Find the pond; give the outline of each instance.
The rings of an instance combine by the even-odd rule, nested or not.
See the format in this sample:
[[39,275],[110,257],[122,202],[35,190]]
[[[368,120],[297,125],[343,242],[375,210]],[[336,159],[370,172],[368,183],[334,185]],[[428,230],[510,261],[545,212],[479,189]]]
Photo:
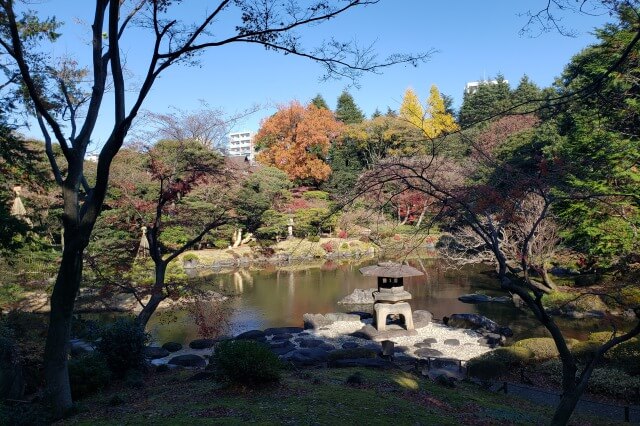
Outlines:
[[[231,296],[227,304],[227,321],[229,326],[225,333],[233,335],[247,330],[283,326],[302,326],[304,313],[348,312],[349,306],[336,303],[357,288],[363,289],[376,287],[375,277],[364,277],[359,271],[361,267],[376,263],[376,259],[362,262],[348,262],[328,261],[312,265],[298,265],[265,269],[241,269],[223,273],[215,273],[199,270],[199,279],[206,278],[207,288]],[[547,335],[545,331],[530,314],[515,308],[512,304],[490,303],[472,305],[460,302],[457,298],[462,294],[481,293],[493,296],[505,294],[496,290],[498,285],[487,266],[476,266],[453,270],[445,268],[437,259],[410,261],[412,265],[425,272],[424,276],[404,279],[405,287],[413,296],[411,303],[413,310],[422,309],[432,312],[436,319],[456,313],[478,313],[514,330],[515,339]],[[177,309],[159,312],[149,321],[148,330],[159,344],[169,341],[186,343],[207,333],[199,324],[211,325],[217,321],[206,316],[215,313],[190,309]],[[606,325],[602,320],[569,320],[557,319],[567,336],[585,339],[590,332],[605,329]]]

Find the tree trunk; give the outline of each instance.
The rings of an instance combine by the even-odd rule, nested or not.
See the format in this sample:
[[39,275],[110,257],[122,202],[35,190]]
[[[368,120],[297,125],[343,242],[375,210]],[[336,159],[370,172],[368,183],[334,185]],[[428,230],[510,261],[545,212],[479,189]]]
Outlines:
[[547,287],[553,291],[555,291],[559,288],[557,286],[551,277],[547,269],[546,265],[543,264],[540,268],[540,274],[543,280],[543,282]]
[[150,299],[137,316],[136,321],[144,330],[149,320],[159,305],[165,298],[163,292],[166,270],[166,264],[161,261],[159,262],[155,262],[155,280]]
[[571,417],[580,398],[582,392],[575,389],[570,392],[566,392],[563,394],[560,402],[556,408],[550,425],[557,426],[562,426],[567,425]]
[[427,208],[426,203],[423,207],[419,217],[416,224],[416,228],[420,228],[422,222],[424,218]]
[[236,233],[234,233],[234,237],[233,248],[237,248],[241,243],[242,239],[242,229],[237,229]]
[[68,357],[70,332],[75,300],[79,289],[82,275],[83,257],[83,248],[75,248],[73,247],[83,247],[68,237],[50,303],[51,307],[49,319],[49,325],[46,342],[44,359],[47,390],[52,406],[54,418],[58,419],[65,415],[72,407],[72,401],[67,362]]

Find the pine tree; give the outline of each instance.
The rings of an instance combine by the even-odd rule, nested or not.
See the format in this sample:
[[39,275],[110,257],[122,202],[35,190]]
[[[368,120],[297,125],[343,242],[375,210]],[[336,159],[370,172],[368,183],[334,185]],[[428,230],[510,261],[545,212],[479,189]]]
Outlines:
[[388,106],[386,111],[385,116],[391,118],[395,118],[399,115],[398,114],[396,110],[394,110]]
[[319,109],[329,109],[328,105],[325,100],[322,96],[321,94],[317,94],[317,96],[312,99],[310,103],[314,105],[315,107]]
[[371,119],[374,119],[382,116],[382,114],[378,108],[376,108],[371,117]]
[[337,100],[337,105],[335,113],[337,120],[347,124],[356,124],[364,121],[364,115],[360,108],[357,106],[351,94],[344,90]]
[[527,112],[535,110],[540,103],[531,101],[540,101],[543,97],[541,89],[527,77],[526,73],[520,80],[518,85],[511,95],[513,105],[522,105],[517,108],[517,112]]
[[511,104],[511,93],[509,84],[500,73],[495,79],[495,82],[484,82],[480,84],[476,92],[471,94],[465,92],[459,116],[459,122],[461,126],[466,127],[498,114],[508,108]]

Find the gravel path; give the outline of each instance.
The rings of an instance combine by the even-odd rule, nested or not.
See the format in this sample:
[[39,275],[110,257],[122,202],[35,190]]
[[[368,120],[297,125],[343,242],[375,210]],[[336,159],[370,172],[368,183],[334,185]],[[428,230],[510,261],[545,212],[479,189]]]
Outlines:
[[[415,330],[419,333],[415,336],[390,338],[396,345],[406,347],[403,354],[419,358],[414,352],[419,349],[413,345],[432,337],[436,342],[430,344],[430,348],[442,352],[441,357],[459,359],[465,361],[492,350],[477,342],[481,335],[470,330],[452,328],[441,324],[433,322],[424,327]],[[307,330],[312,337],[322,339],[337,347],[346,342],[354,342],[364,346],[368,343],[380,344],[365,339],[353,337],[348,334],[358,331],[365,324],[370,324],[372,320],[365,320],[361,322],[349,321],[339,321],[317,330]],[[444,344],[444,340],[456,339],[460,345]]]

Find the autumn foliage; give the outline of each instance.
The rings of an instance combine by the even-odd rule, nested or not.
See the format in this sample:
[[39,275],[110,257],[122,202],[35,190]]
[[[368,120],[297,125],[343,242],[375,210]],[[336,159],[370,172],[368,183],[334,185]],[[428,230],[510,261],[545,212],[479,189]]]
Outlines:
[[337,121],[331,111],[318,108],[312,104],[305,106],[294,100],[288,105],[279,107],[278,112],[261,123],[261,127],[256,136],[257,147],[261,150],[256,159],[263,164],[273,166],[287,173],[290,179],[318,183],[326,180],[331,173],[331,169],[325,160],[332,142],[339,137],[343,130],[343,124]]

